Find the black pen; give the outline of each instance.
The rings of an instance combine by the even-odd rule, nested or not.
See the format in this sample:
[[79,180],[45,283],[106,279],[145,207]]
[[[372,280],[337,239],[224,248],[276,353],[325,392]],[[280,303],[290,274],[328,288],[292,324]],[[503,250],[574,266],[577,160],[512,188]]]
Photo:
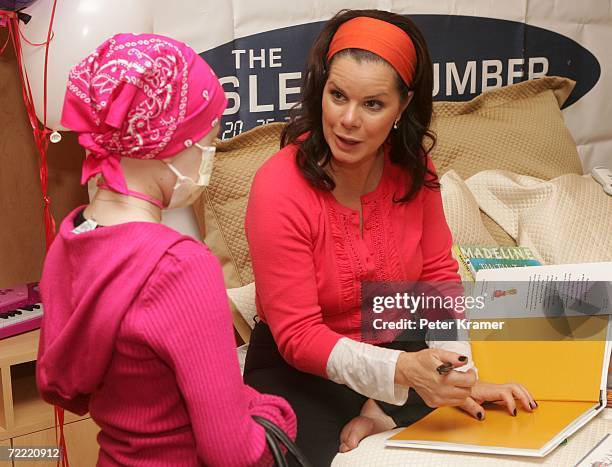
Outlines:
[[453,364],[448,362],[437,367],[436,369],[439,374],[442,375],[448,374],[453,368]]

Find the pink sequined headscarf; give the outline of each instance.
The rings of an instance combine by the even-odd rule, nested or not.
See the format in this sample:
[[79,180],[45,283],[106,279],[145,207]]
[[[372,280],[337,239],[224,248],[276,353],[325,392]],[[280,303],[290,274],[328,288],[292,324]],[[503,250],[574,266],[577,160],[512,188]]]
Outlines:
[[108,187],[123,194],[129,194],[120,164],[120,157],[143,159],[163,159],[175,155],[204,137],[219,120],[227,104],[223,90],[213,70],[195,51],[185,44],[166,37],[150,34],[118,34],[107,40],[70,71],[62,117],[62,125],[79,133],[78,142],[90,152],[83,165],[81,182],[85,183],[98,174],[102,174]]

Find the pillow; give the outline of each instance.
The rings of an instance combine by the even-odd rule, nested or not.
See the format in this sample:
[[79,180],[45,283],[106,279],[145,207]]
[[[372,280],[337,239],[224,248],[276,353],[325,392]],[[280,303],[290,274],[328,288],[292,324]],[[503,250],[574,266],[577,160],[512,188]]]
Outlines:
[[245,286],[235,288],[231,288],[226,291],[229,298],[233,316],[234,325],[239,335],[245,343],[249,342],[251,332],[255,324],[255,317],[257,313],[256,306],[256,294],[255,283],[253,281]]
[[434,116],[432,128],[437,135],[437,143],[432,152],[433,161],[440,175],[453,168],[464,180],[477,172],[489,169],[506,170],[547,180],[568,173],[582,174],[582,168],[574,140],[565,125],[560,108],[573,89],[575,82],[566,78],[554,77],[544,77],[488,91],[467,102],[434,102]]
[[466,180],[466,184],[474,194],[481,208],[489,215],[521,245],[528,246],[543,264],[554,264],[608,261],[612,259],[612,197],[604,193],[600,185],[593,180],[590,175],[567,174],[548,181],[504,171],[483,171]]
[[446,220],[452,233],[454,244],[475,245],[497,245],[491,234],[487,231],[481,219],[479,207],[473,195],[465,183],[454,170],[450,170],[440,179],[441,187],[441,193]]
[[[474,197],[465,183],[454,170],[450,170],[441,177],[441,193],[446,220],[452,233],[454,244],[473,245],[485,245],[496,246],[497,243],[485,227],[481,219],[481,213]],[[453,255],[460,265],[459,271],[462,281],[468,281],[472,280],[453,250]]]
[[266,159],[279,150],[281,131],[284,123],[273,123],[258,127],[229,140],[218,142],[214,167],[210,184],[194,205],[195,216],[204,241],[221,262],[225,279],[226,287],[231,288],[243,286],[253,281],[253,274],[244,227],[244,219],[251,183],[256,172]]
[[511,236],[505,231],[489,216],[481,210],[480,212],[481,220],[487,231],[491,234],[497,245],[502,246],[516,246],[517,244]]
[[247,353],[248,349],[248,344],[245,344],[238,347],[237,348],[237,353],[240,369],[241,375],[244,375],[244,371],[246,360]]

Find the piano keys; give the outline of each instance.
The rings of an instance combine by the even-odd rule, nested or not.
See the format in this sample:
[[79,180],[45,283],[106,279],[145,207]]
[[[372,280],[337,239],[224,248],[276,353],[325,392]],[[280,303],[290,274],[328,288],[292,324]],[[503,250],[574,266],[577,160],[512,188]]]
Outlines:
[[6,338],[32,330],[40,327],[43,314],[43,306],[41,301],[38,283],[20,284],[6,289],[0,289],[0,339]]

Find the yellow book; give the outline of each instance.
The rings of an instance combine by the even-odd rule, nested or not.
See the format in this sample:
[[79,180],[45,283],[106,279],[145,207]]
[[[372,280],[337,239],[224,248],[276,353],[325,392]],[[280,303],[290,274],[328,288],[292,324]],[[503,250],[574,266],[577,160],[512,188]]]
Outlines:
[[[605,408],[607,375],[611,349],[609,341],[612,337],[609,314],[594,316],[573,316],[558,319],[564,324],[552,322],[551,318],[539,317],[505,319],[503,334],[493,335],[493,331],[484,331],[490,335],[470,333],[473,356],[480,378],[489,382],[502,383],[510,381],[521,382],[531,393],[540,406],[530,413],[520,409],[516,417],[510,416],[503,405],[487,405],[485,421],[479,421],[459,409],[450,407],[440,408],[390,438],[386,444],[390,446],[443,450],[543,457]],[[524,268],[478,271],[477,281],[532,280],[537,276],[550,278],[567,277],[573,273],[592,281],[612,281],[612,262],[575,265],[541,266]],[[546,341],[511,340],[513,336],[545,336]],[[525,276],[527,268],[532,276]]]

